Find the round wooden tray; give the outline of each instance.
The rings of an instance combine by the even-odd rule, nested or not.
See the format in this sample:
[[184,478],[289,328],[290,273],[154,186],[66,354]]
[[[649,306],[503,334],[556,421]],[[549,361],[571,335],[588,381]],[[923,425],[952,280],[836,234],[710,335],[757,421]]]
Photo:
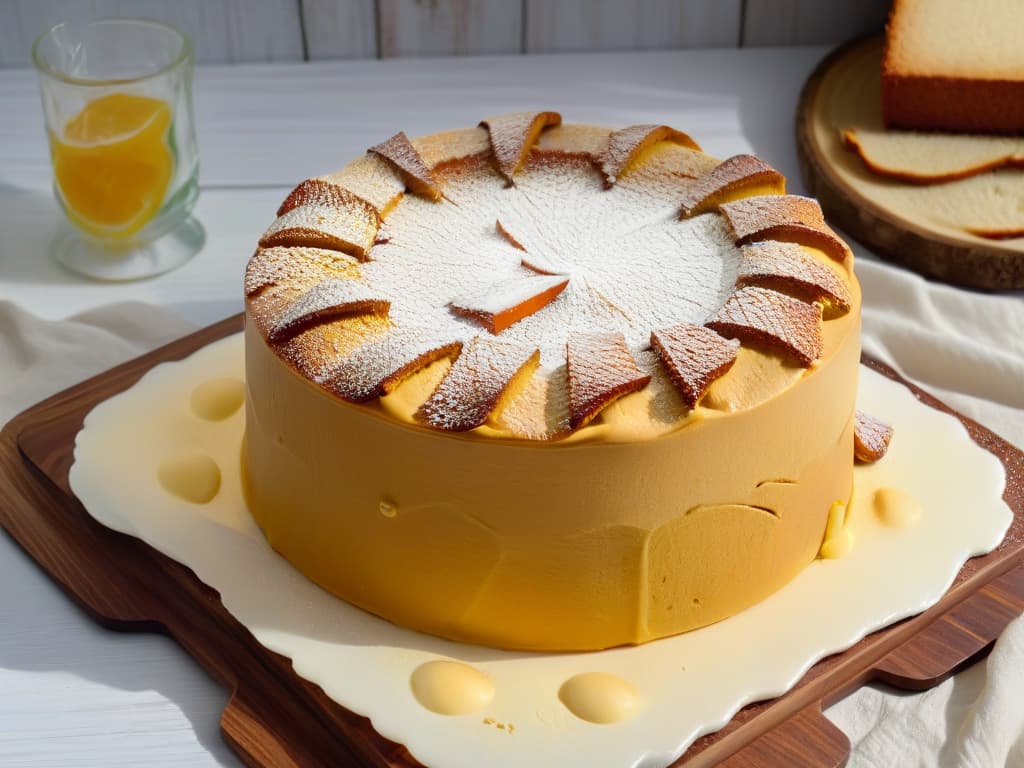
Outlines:
[[932,278],[966,287],[994,290],[1024,289],[1024,238],[1000,241],[982,238],[962,230],[892,206],[885,198],[891,198],[895,184],[904,187],[900,191],[909,201],[923,189],[880,177],[867,170],[857,155],[844,147],[839,133],[850,126],[853,118],[879,122],[880,118],[869,110],[880,110],[880,67],[883,45],[881,37],[849,43],[833,52],[817,67],[803,88],[797,112],[796,125],[797,148],[804,180],[809,192],[817,197],[831,222],[883,257]]

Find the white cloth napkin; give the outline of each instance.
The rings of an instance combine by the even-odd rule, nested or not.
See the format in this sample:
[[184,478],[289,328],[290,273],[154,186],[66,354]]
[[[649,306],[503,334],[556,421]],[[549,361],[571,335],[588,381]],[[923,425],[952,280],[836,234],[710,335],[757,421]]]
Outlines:
[[120,303],[85,312],[62,321],[47,321],[37,318],[9,301],[0,301],[0,426],[27,407],[69,386],[195,330],[193,324],[165,310],[137,302]]
[[[931,283],[909,273],[863,259],[857,265],[864,292],[864,349],[894,366],[901,373],[1016,444],[1024,447],[1024,300],[1019,296],[994,296],[963,291]],[[881,686],[865,686],[825,712],[854,743],[849,766],[963,766],[1024,768],[1024,617],[1010,624],[987,659],[928,692],[913,695],[893,692]],[[119,304],[84,313],[61,322],[41,321],[9,302],[0,303],[0,423],[49,394],[195,329],[191,324],[165,311],[138,303]]]

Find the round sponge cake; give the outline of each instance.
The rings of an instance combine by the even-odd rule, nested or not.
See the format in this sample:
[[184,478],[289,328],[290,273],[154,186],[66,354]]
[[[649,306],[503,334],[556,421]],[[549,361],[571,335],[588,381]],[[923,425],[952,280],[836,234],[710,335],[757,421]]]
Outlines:
[[555,112],[489,117],[480,127],[409,139],[401,132],[336,173],[305,181],[288,196],[250,261],[246,275],[247,422],[242,467],[250,509],[273,547],[324,589],[397,624],[453,639],[514,649],[580,650],[643,642],[718,621],[759,601],[792,579],[819,551],[831,508],[848,503],[852,490],[853,420],[859,361],[860,296],[848,247],[826,226],[815,201],[785,193],[782,175],[751,155],[716,161],[684,134],[665,126],[633,126],[620,130],[563,124]]

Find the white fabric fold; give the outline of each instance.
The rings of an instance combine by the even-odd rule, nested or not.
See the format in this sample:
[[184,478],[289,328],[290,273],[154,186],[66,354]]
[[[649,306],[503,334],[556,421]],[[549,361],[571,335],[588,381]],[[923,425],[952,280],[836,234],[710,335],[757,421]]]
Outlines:
[[913,273],[861,257],[855,268],[863,290],[863,348],[954,408],[976,420],[1019,447],[1024,446],[1024,294],[997,295],[968,291],[928,281]]
[[0,425],[27,407],[69,386],[195,330],[195,325],[165,310],[139,302],[120,303],[81,313],[62,321],[42,320],[9,301],[0,301]]

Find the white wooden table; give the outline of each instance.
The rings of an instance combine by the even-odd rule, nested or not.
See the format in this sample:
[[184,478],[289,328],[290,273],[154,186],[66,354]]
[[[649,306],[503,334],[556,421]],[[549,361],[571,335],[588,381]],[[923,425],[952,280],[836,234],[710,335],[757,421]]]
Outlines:
[[[785,173],[794,192],[802,191],[793,138],[793,117],[800,87],[826,49],[790,48],[348,62],[199,68],[195,84],[195,103],[201,152],[201,194],[196,213],[207,229],[207,246],[187,267],[153,280],[123,286],[86,283],[50,263],[45,247],[60,218],[50,190],[50,171],[34,74],[26,71],[0,71],[0,293],[41,316],[56,318],[113,301],[136,299],[162,305],[202,325],[241,310],[241,274],[258,236],[287,190],[302,178],[333,169],[401,129],[412,135],[473,124],[489,114],[540,107],[560,110],[567,121],[608,124],[669,123],[691,133],[708,151],[721,157],[752,150]],[[218,718],[227,696],[171,641],[158,636],[114,634],[97,627],[62,595],[6,537],[0,535],[0,766],[239,765],[218,735]]]

